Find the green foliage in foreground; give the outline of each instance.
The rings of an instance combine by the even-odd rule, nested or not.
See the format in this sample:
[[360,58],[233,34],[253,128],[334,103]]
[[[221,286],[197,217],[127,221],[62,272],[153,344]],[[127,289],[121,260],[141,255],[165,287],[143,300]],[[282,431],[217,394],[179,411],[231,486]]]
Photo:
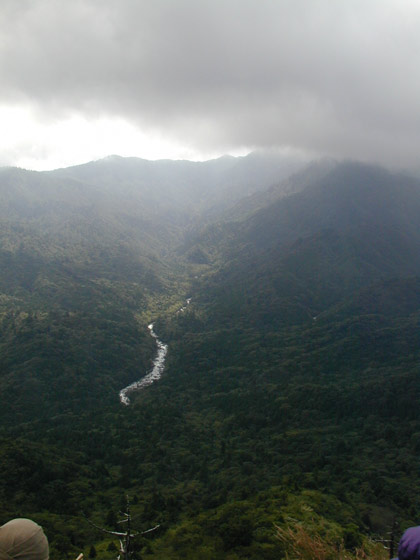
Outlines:
[[324,540],[334,544],[337,550],[341,546],[349,552],[363,545],[364,540],[351,522],[353,513],[338,500],[313,491],[305,491],[294,495],[276,487],[269,491],[260,493],[250,499],[228,503],[190,519],[185,520],[149,544],[150,552],[145,554],[143,558],[166,558],[170,559],[189,558],[221,559],[226,558],[247,558],[274,559],[283,557],[289,550],[289,544],[278,537],[278,528],[287,529],[302,526],[309,532],[318,532]]

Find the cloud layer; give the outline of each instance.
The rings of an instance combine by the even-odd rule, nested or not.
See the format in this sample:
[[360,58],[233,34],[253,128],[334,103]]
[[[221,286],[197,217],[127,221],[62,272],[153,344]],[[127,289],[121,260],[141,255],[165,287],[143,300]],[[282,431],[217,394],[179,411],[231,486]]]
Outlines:
[[334,2],[330,0],[101,0],[3,0],[0,18],[0,107],[31,110],[39,123],[55,123],[72,118],[94,120],[118,119],[146,134],[153,134],[203,153],[220,152],[249,147],[285,146],[333,156],[373,160],[404,166],[415,166],[420,138],[420,4],[415,0],[357,0]]

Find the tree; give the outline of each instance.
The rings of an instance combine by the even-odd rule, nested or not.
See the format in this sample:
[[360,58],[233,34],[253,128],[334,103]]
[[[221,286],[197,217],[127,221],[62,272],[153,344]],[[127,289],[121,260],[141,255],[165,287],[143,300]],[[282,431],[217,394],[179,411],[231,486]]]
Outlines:
[[[126,511],[121,514],[125,517],[121,520],[117,522],[120,524],[125,523],[127,528],[125,532],[111,531],[105,529],[96,525],[89,520],[87,521],[97,529],[105,533],[118,537],[120,542],[120,553],[119,557],[125,560],[130,560],[133,556],[134,551],[133,546],[133,539],[137,536],[146,534],[156,530],[160,525],[154,527],[145,531],[139,532],[138,531],[134,532],[131,529],[131,524],[132,518],[130,512],[130,506],[129,497],[126,495]],[[97,554],[95,549],[95,556],[91,556],[89,552],[89,557],[94,558]],[[92,545],[91,550],[95,548]]]

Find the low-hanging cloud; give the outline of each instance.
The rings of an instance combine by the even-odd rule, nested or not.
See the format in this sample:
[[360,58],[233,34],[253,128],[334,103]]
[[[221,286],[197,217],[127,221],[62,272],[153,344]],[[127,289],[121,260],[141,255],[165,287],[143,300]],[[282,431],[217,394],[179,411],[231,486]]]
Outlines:
[[420,51],[420,4],[414,0],[353,0],[349,2],[332,2],[328,0],[78,0],[67,2],[56,0],[3,0],[0,18],[0,105],[29,105],[47,122],[78,114],[93,118],[115,117],[124,119],[144,130],[156,131],[205,151],[251,147],[286,146],[333,156],[375,160],[404,166],[415,165],[420,137],[420,75],[418,58]]

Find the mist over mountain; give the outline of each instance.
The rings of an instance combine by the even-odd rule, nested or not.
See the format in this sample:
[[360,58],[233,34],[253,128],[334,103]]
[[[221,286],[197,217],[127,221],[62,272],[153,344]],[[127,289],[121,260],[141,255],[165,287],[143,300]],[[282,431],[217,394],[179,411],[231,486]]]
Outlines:
[[[2,515],[36,516],[49,526],[54,551],[77,550],[96,542],[107,559],[113,557],[109,544],[78,520],[80,510],[112,524],[122,495],[137,496],[132,510],[144,528],[161,524],[161,531],[137,551],[144,558],[250,558],[278,558],[290,550],[276,538],[272,524],[296,530],[290,519],[302,520],[351,552],[358,546],[374,547],[369,538],[385,535],[394,516],[405,526],[416,522],[420,509],[412,494],[420,490],[417,478],[419,437],[420,201],[420,180],[362,163],[278,157],[275,153],[256,153],[240,158],[225,157],[207,162],[151,161],[114,156],[79,166],[42,173],[7,167],[0,170],[0,438]],[[169,349],[162,379],[132,396],[128,408],[119,402],[118,391],[150,371],[156,347],[147,327],[150,322]]]
[[152,215],[162,216],[169,221],[180,221],[184,225],[198,216],[207,220],[206,213],[217,214],[244,197],[266,189],[274,183],[289,176],[307,163],[307,157],[293,155],[287,156],[275,151],[260,151],[241,157],[224,156],[218,159],[202,162],[164,160],[152,161],[114,156],[80,166],[49,172],[49,176],[72,178],[100,188],[102,192],[118,193],[128,203],[132,203],[136,200]]

